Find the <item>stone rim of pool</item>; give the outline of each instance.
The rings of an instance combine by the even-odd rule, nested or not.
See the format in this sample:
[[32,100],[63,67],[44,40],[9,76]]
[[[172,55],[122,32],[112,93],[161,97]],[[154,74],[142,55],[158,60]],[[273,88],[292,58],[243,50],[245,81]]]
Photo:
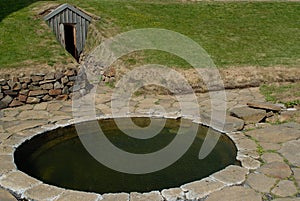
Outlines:
[[[184,199],[199,199],[204,197],[227,186],[239,185],[244,182],[249,171],[257,168],[261,165],[256,156],[256,146],[255,148],[247,146],[247,141],[250,140],[240,132],[222,132],[232,140],[237,149],[237,155],[236,159],[241,162],[241,166],[233,165],[228,166],[221,170],[205,178],[176,187],[177,188],[166,189],[159,191],[153,191],[141,194],[136,192],[128,193],[111,193],[105,194],[91,193],[66,189],[46,184],[18,170],[14,161],[14,153],[17,147],[36,136],[52,130],[96,119],[71,119],[62,124],[47,125],[46,121],[45,124],[39,128],[33,128],[18,136],[14,136],[1,144],[3,148],[0,153],[0,158],[6,162],[0,164],[0,186],[23,198],[30,200],[67,200],[80,199],[95,201],[104,199],[121,200],[129,200],[129,196],[140,196],[156,200],[171,200],[175,198]],[[189,117],[177,115],[168,115],[156,116],[145,114],[147,115],[128,115],[123,118],[133,117],[164,118],[175,119],[180,118],[190,120],[200,125],[209,126],[198,117]],[[108,116],[97,118],[97,120],[114,118],[116,117]]]

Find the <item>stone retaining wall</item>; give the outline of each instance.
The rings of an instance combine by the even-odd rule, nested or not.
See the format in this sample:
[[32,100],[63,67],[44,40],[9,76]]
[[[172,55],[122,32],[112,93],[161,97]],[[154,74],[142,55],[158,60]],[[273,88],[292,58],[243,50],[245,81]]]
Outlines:
[[[59,100],[65,100],[71,98],[74,94],[74,92],[80,92],[79,94],[83,95],[87,93],[87,89],[89,84],[84,77],[86,77],[85,73],[81,71],[76,68],[67,68],[69,69],[57,70],[53,72],[45,73],[35,73],[28,75],[23,74],[4,79],[0,79],[0,109],[19,106],[26,104],[34,104],[42,102],[50,101],[54,99]],[[79,85],[74,85],[77,78],[77,81],[81,81]]]

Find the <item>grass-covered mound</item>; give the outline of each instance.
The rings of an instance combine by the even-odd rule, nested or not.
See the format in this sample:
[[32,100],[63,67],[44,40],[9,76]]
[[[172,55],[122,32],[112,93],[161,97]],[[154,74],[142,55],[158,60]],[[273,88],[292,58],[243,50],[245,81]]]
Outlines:
[[[68,2],[102,18],[94,22],[94,26],[98,29],[101,34],[108,37],[124,31],[141,28],[164,28],[179,32],[191,38],[200,44],[211,56],[218,67],[239,66],[299,66],[300,62],[300,3],[294,2],[236,2],[232,3],[224,2],[209,2],[185,3],[173,0],[166,1],[148,0],[113,1],[95,0],[68,0]],[[0,5],[0,68],[40,64],[56,65],[70,62],[71,57],[59,44],[42,18],[35,10],[48,2],[29,0],[17,0],[7,1],[1,0]],[[147,51],[136,55],[127,61],[133,64],[142,60],[148,63],[158,63],[182,67],[188,67],[185,62],[167,53],[152,51]],[[49,3],[65,3],[65,0],[49,1]],[[89,40],[94,40],[90,35]],[[87,45],[95,44],[90,42]]]

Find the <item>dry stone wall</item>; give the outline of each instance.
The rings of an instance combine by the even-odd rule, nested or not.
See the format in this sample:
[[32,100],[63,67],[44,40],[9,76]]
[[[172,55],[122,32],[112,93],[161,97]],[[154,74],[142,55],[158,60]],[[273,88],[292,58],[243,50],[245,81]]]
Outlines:
[[28,75],[23,74],[3,79],[0,79],[0,110],[9,107],[15,107],[20,106],[26,104],[32,104],[54,100],[66,100],[70,98],[75,95],[77,96],[84,95],[90,90],[91,86],[86,80],[86,76],[84,72],[75,68],[70,68],[62,70],[58,70],[54,72],[44,73],[35,73]]

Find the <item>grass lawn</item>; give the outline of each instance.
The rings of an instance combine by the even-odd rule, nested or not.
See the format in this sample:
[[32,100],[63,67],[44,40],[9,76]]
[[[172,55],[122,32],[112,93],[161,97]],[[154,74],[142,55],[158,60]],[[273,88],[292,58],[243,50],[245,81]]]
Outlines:
[[276,103],[276,102],[283,103],[288,107],[290,107],[294,105],[300,105],[300,83],[291,83],[293,84],[289,84],[281,85],[283,84],[277,85],[273,84],[269,85],[264,85],[260,87],[260,90],[262,94],[266,97],[266,101],[268,101]]
[[[96,27],[108,36],[134,29],[143,28],[164,28],[179,32],[191,38],[200,44],[211,56],[217,67],[242,66],[300,66],[300,3],[294,2],[246,2],[232,3],[214,2],[182,3],[169,0],[161,2],[156,0],[105,1],[101,0],[57,0],[58,3],[69,3],[80,7],[101,17],[101,20],[95,22]],[[22,0],[22,2],[32,2],[16,11],[6,11],[4,16],[0,16],[0,59],[0,67],[12,67],[35,63],[46,63],[52,66],[61,61],[67,62],[70,57],[56,41],[54,37],[41,18],[36,17],[31,10],[44,2],[29,0]],[[144,51],[127,60],[132,63],[141,62],[134,58],[142,58],[143,62],[150,63],[159,63],[171,66],[188,67],[185,61],[163,52],[153,51]],[[10,4],[10,1],[5,1],[5,4]],[[8,5],[4,9],[11,9]]]
[[[34,5],[28,6],[27,5],[22,9],[20,5],[20,10],[13,12],[5,16],[1,10],[0,23],[0,67],[19,67],[40,64],[54,65],[57,61],[61,60],[65,61],[70,57],[57,42],[54,36],[42,19],[36,17],[32,11]],[[5,1],[6,7],[1,7],[1,9],[10,9],[19,6],[12,3],[23,3],[27,1],[21,2],[20,0],[12,1]],[[1,0],[1,4],[5,4],[3,0]]]

